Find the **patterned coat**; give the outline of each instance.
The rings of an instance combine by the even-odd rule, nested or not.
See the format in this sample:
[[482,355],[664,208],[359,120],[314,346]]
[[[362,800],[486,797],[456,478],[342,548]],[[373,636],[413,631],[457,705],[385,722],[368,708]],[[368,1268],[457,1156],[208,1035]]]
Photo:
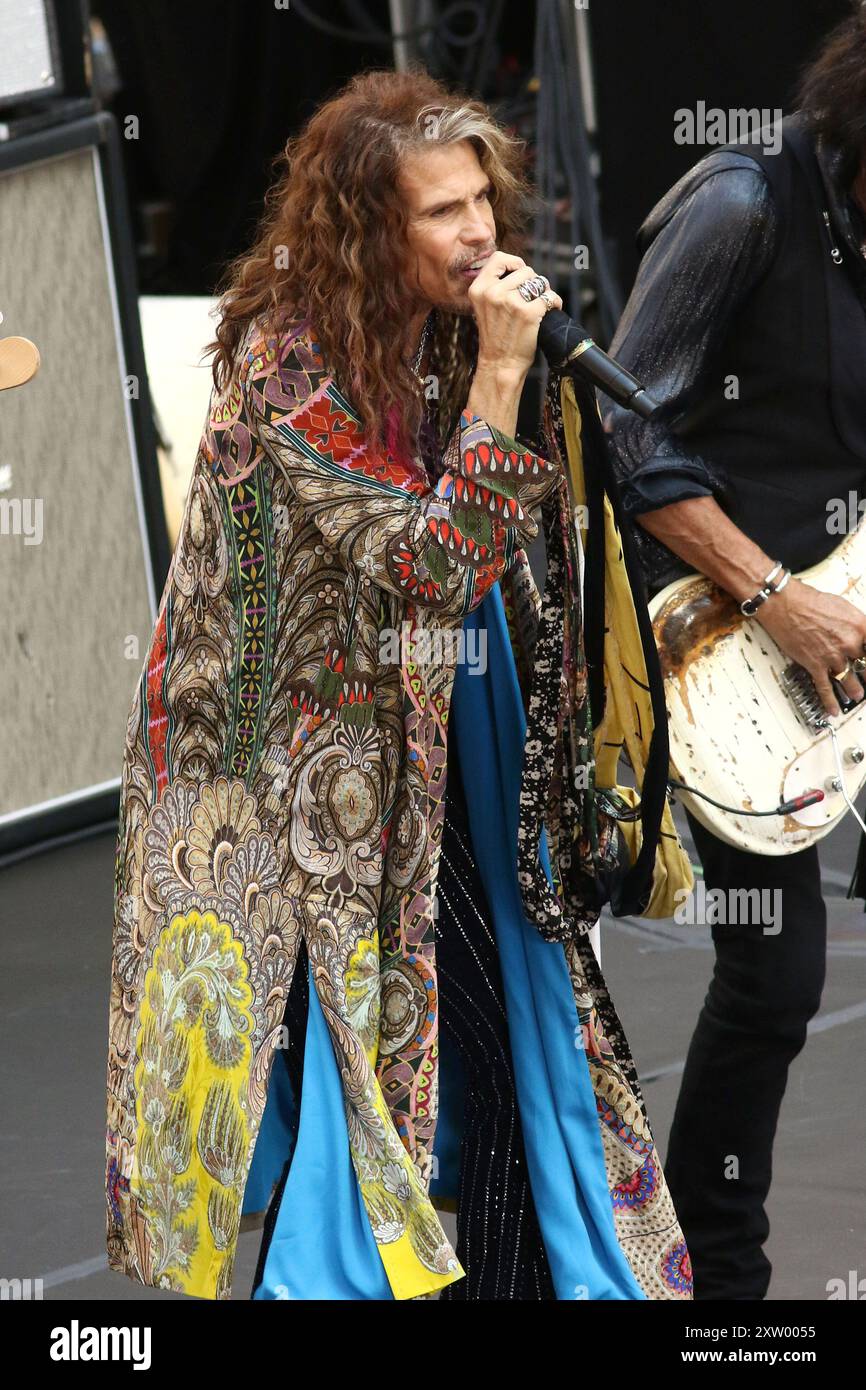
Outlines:
[[[138,1281],[210,1298],[229,1298],[243,1196],[302,937],[342,1076],[351,1155],[373,1234],[395,1298],[428,1294],[463,1275],[428,1194],[437,1111],[437,1026],[434,906],[444,809],[448,712],[463,618],[500,582],[524,699],[531,642],[541,605],[523,546],[538,533],[530,511],[565,481],[559,458],[541,456],[464,411],[445,457],[454,458],[433,487],[389,455],[368,450],[359,419],[327,369],[309,322],[289,319],[273,337],[253,323],[242,346],[240,380],[226,393],[213,392],[179,535],[127,726],[117,847],[109,1041],[106,1192],[109,1264]],[[586,987],[575,967],[575,994]]]

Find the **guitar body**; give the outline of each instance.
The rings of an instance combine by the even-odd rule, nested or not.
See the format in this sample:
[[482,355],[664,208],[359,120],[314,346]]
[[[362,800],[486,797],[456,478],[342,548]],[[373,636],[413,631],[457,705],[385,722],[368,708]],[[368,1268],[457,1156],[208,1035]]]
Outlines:
[[[785,816],[756,817],[723,811],[695,794],[676,789],[677,796],[704,826],[724,841],[756,853],[781,855],[803,850],[826,835],[849,809],[840,791],[832,786],[840,774],[829,731],[816,726],[816,720],[827,717],[806,670],[788,659],[755,618],[742,615],[735,599],[702,575],[676,580],[653,598],[649,605],[663,675],[669,724],[671,770],[675,777],[730,807],[765,811],[815,788],[825,791],[823,800]],[[795,576],[822,591],[837,594],[866,610],[866,517],[825,560]],[[853,802],[866,779],[866,699],[830,721],[836,731],[847,793]],[[848,697],[836,687],[841,706]]]

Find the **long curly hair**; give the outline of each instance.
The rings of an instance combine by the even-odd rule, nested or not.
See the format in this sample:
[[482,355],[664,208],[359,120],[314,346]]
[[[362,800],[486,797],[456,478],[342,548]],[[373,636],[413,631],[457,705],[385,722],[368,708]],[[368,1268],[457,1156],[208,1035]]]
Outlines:
[[[424,387],[403,357],[408,305],[400,290],[405,264],[404,232],[409,218],[397,184],[402,159],[429,149],[431,142],[470,141],[492,186],[490,197],[499,249],[518,252],[534,196],[525,172],[525,144],[497,124],[484,103],[452,91],[415,65],[407,71],[369,70],[354,77],[339,93],[319,107],[302,129],[272,161],[273,177],[252,248],[229,264],[217,289],[219,326],[204,355],[214,354],[212,369],[215,387],[223,392],[237,375],[239,347],[252,320],[275,333],[286,314],[309,316],[330,371],[359,414],[372,447],[387,447],[408,460],[415,454],[425,405]],[[437,431],[444,447],[467,396],[477,353],[477,333],[473,316],[436,310],[430,364],[439,400]]]
[[814,132],[842,150],[847,171],[851,174],[855,173],[860,160],[866,153],[866,3],[856,0],[852,14],[833,29],[825,39],[817,56],[802,73],[797,93],[797,104],[805,113]]

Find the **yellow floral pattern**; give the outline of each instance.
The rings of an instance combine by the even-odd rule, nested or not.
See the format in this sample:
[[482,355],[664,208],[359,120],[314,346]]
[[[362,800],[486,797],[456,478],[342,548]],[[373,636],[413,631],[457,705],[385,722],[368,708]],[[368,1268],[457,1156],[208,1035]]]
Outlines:
[[174,917],[161,935],[146,977],[137,1042],[136,1097],[137,1141],[130,1187],[143,1203],[153,1245],[153,1278],[158,1285],[210,1298],[222,1297],[229,1286],[249,1158],[255,1131],[245,1096],[250,1050],[252,992],[241,944],[211,910],[203,914],[194,909]]

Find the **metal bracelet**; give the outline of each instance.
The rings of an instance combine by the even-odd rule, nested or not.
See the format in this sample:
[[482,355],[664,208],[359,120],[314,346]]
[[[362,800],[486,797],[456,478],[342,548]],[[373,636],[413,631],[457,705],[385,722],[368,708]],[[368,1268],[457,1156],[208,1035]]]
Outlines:
[[792,575],[791,570],[786,570],[782,580],[774,587],[773,592],[778,593],[784,588],[787,582],[791,579]]
[[757,594],[742,601],[739,606],[742,613],[747,616],[753,616],[757,610],[772,594],[780,591],[792,576],[790,570],[786,570],[782,579],[777,585],[772,582],[779,571],[784,568],[782,562],[777,562],[765,578],[762,587]]

